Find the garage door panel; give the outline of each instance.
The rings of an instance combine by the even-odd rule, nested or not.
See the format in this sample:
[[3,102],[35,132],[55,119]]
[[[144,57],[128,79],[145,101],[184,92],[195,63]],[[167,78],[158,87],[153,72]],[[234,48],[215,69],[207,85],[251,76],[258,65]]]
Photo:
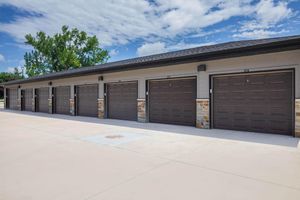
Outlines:
[[107,85],[107,91],[108,113],[108,118],[127,120],[132,120],[136,121],[137,119],[137,107],[138,89],[138,85],[137,80],[133,82],[109,83]]
[[255,130],[262,130],[266,128],[267,125],[268,127],[267,120],[264,119],[266,118],[256,118],[255,120],[251,119],[253,120],[250,119],[250,126]]
[[38,110],[36,111],[41,112],[48,113],[49,111],[49,101],[48,103],[49,95],[49,88],[41,88],[37,89],[37,95],[38,107],[37,105]]
[[238,88],[236,89],[244,87],[245,83],[246,83],[245,78],[247,77],[243,76],[238,76],[240,77],[234,77],[229,80],[230,84],[230,87],[234,88]]
[[185,79],[175,79],[153,80],[149,81],[149,118],[150,122],[163,123],[173,124],[188,125],[195,125],[196,93],[196,78],[187,78]]
[[291,117],[290,113],[286,113],[285,111],[291,106],[286,104],[287,105],[282,104],[280,105],[276,104],[278,105],[270,105],[269,108],[270,114],[273,116],[278,115],[282,116]]
[[33,93],[33,89],[25,89],[24,92],[24,98],[23,96],[24,100],[24,110],[27,111],[32,111],[32,105]]
[[230,100],[240,102],[242,100],[246,99],[247,97],[247,96],[244,92],[240,91],[234,91],[230,94],[232,95],[228,95],[228,99],[232,99]]
[[283,76],[280,74],[269,74],[268,78],[267,76],[266,79],[269,84],[283,85],[281,84],[291,84],[290,80],[288,76]]
[[270,120],[270,128],[275,131],[278,131],[279,133],[286,134],[286,132],[290,130],[291,123],[286,121],[284,122],[283,122],[279,120]]
[[247,86],[251,88],[251,87],[264,88],[266,83],[266,79],[265,75],[256,74],[255,76],[249,75],[251,76],[242,76],[244,77],[246,81],[245,80],[245,84],[247,84]]
[[[218,128],[237,130],[243,130],[261,132],[284,134],[292,134],[292,118],[293,93],[292,89],[293,83],[292,72],[276,72],[272,73],[251,74],[243,75],[235,75],[223,77],[213,77],[213,84],[214,88],[213,99],[213,127]],[[220,85],[227,85],[226,94],[226,99],[220,95],[222,87],[217,86]],[[222,120],[230,123],[226,124]]]
[[214,107],[214,111],[218,113],[218,117],[219,116],[223,114],[229,114],[227,113],[231,112],[232,108],[231,110],[230,105],[226,104],[228,105],[216,106]]
[[89,85],[82,85],[76,86],[76,93],[77,115],[82,116],[97,117],[98,115],[98,102],[97,104],[98,98],[98,84],[93,84]]
[[248,111],[249,110],[243,109],[233,108],[235,109],[231,109],[233,110],[228,112],[234,117],[242,117],[247,115]]
[[268,96],[269,96],[269,102],[272,103],[282,103],[287,102],[291,103],[291,101],[285,97],[288,95],[289,97],[290,93],[291,92],[279,92],[275,91],[277,92],[270,92]]
[[226,92],[216,92],[214,96],[215,96],[215,99],[216,97],[219,101],[223,101],[226,102],[226,100],[230,98],[229,94],[228,96]]
[[227,90],[228,90],[229,84],[229,78],[227,77],[220,77],[219,79],[215,80],[215,88],[217,89],[221,89],[218,91]]
[[56,87],[55,90],[55,113],[60,114],[70,114],[70,86],[62,86],[60,87]]
[[248,127],[249,123],[247,119],[243,118],[234,118],[232,122],[233,123],[233,127],[236,127],[238,131],[239,130],[246,130],[250,127]]
[[231,129],[232,125],[232,120],[230,120],[226,117],[217,117],[219,118],[215,119],[215,122],[218,123],[218,128],[223,129]]
[[17,101],[18,97],[18,89],[8,89],[9,106],[9,109],[16,110],[18,110],[18,105]]

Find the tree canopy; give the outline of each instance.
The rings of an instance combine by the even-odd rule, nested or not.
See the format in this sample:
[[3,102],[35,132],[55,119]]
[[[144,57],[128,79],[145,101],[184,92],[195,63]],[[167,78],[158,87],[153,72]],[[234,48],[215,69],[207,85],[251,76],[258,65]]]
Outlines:
[[2,83],[10,81],[24,78],[22,74],[23,73],[19,71],[18,68],[14,68],[14,72],[0,72],[0,83]]
[[26,40],[25,43],[32,46],[33,50],[30,52],[28,52],[24,55],[26,74],[30,77],[47,73],[56,72],[71,69],[89,66],[97,64],[106,63],[109,57],[108,51],[100,48],[100,44],[96,36],[88,36],[86,32],[74,28],[70,30],[67,25],[62,27],[62,32],[56,34],[52,36],[47,35],[46,33],[41,31],[37,33],[35,37],[30,34],[25,36]]

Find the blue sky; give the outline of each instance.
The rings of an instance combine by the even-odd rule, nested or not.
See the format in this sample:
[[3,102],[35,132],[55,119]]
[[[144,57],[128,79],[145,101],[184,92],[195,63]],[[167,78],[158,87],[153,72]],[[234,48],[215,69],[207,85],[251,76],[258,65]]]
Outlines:
[[218,43],[236,40],[249,39],[284,36],[300,34],[300,0],[178,0],[84,0],[45,0],[41,1],[31,0],[0,0],[0,71],[10,71],[15,67],[23,67],[23,56],[26,51],[30,51],[31,47],[24,44],[24,36],[28,33],[34,34],[38,31],[44,31],[51,35],[59,31],[62,25],[66,25],[86,31],[89,35],[97,35],[102,47],[109,50],[111,57],[108,62],[135,57]]

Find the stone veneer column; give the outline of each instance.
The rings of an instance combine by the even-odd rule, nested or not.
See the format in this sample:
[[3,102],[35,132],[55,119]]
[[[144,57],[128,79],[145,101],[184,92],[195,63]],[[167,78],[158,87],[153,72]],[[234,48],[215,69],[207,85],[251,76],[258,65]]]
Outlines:
[[52,97],[53,99],[52,94],[53,96],[52,91],[52,87],[49,87],[49,91],[48,106],[48,113],[52,114],[53,112],[53,106]]
[[75,116],[75,103],[74,98],[70,98],[69,100],[70,108],[70,115]]
[[32,112],[35,112],[35,102],[36,98],[34,97],[36,97],[35,90],[34,88],[32,94],[33,94],[32,99]]
[[98,118],[103,119],[105,118],[105,106],[104,99],[103,98],[99,98],[98,101]]
[[70,108],[69,108],[70,110],[69,111],[71,116],[75,116],[76,115],[75,110],[75,105],[76,107],[75,102],[75,87],[74,85],[70,85],[70,97],[69,102]]
[[7,102],[7,98],[6,91],[7,93],[7,88],[4,88],[4,100],[3,98],[4,102],[4,109],[7,109],[7,104],[6,106]]
[[199,128],[203,128],[208,129],[210,128],[209,113],[209,99],[197,99],[196,102],[196,127]]
[[52,98],[48,98],[48,113],[51,114],[53,113],[52,104]]
[[20,110],[22,110],[21,103],[21,90],[19,87],[17,90],[18,99],[17,97],[17,106],[18,110],[22,111]]
[[137,108],[138,122],[146,122],[146,100],[144,99],[137,99]]
[[296,99],[295,102],[295,137],[300,137],[300,99]]

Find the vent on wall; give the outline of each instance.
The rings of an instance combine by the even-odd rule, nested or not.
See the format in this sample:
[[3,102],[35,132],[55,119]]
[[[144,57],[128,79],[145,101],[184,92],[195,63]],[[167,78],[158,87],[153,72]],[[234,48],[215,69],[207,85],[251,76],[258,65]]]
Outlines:
[[198,65],[198,69],[199,73],[201,71],[206,71],[206,64],[200,64],[202,65]]
[[98,81],[103,81],[104,79],[104,77],[103,76],[99,76],[98,79]]

